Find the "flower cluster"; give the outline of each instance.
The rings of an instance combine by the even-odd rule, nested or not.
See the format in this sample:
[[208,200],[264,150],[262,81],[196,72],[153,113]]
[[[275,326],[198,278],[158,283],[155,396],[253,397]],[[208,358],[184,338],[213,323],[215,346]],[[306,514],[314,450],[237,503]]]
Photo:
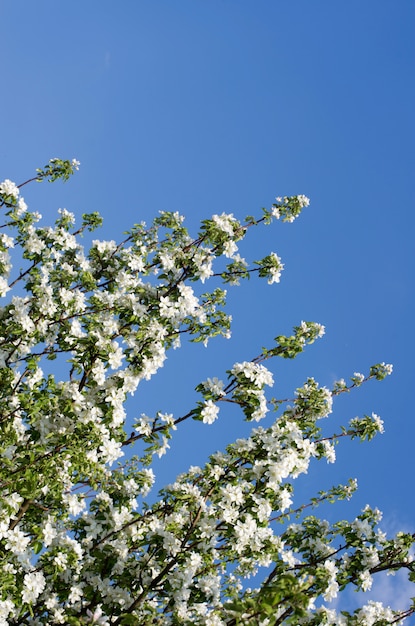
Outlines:
[[[80,243],[80,235],[101,225],[98,213],[85,214],[76,229],[74,214],[60,209],[54,224],[43,224],[40,214],[29,211],[18,186],[7,179],[0,183],[0,205],[4,214],[0,244],[0,295],[4,297],[0,316],[0,625],[93,624],[124,626],[138,624],[221,626],[288,624],[391,624],[414,612],[414,605],[395,611],[373,600],[350,615],[325,606],[348,585],[368,591],[377,572],[405,569],[414,580],[413,535],[401,533],[389,539],[378,527],[380,513],[367,507],[355,520],[330,523],[307,513],[321,503],[350,498],[356,487],[355,480],[320,493],[301,504],[295,503],[294,480],[320,459],[335,462],[334,444],[342,437],[370,439],[384,427],[378,415],[353,418],[339,433],[323,437],[319,423],[331,413],[335,396],[373,379],[383,380],[393,369],[383,363],[374,365],[366,376],[354,373],[349,384],[339,380],[330,390],[309,377],[289,401],[269,398],[265,391],[274,385],[273,373],[263,362],[276,356],[294,358],[324,333],[324,326],[302,321],[289,336],[280,335],[252,361],[237,362],[227,373],[228,379],[209,378],[196,387],[203,398],[182,417],[160,412],[153,417],[142,414],[130,424],[124,403],[143,381],[155,375],[182,337],[205,344],[215,336],[229,337],[231,317],[225,312],[226,294],[220,283],[235,284],[252,274],[278,283],[283,264],[274,252],[251,265],[239,256],[237,244],[253,226],[278,218],[291,223],[310,202],[305,196],[283,197],[260,218],[241,222],[229,212],[204,221],[198,234],[191,238],[179,214],[162,212],[150,226],[135,224],[120,243],[95,239],[88,250]],[[166,453],[174,431],[189,418],[211,425],[219,416],[219,407],[237,406],[248,421],[265,420],[246,437],[237,439],[223,451],[212,455],[204,467],[190,467],[148,504],[144,501],[155,481],[151,460]],[[79,168],[79,161],[52,159],[32,180],[65,181]],[[257,589],[248,588],[245,581],[259,572],[263,578]],[[199,287],[206,282],[214,286],[206,293]]]

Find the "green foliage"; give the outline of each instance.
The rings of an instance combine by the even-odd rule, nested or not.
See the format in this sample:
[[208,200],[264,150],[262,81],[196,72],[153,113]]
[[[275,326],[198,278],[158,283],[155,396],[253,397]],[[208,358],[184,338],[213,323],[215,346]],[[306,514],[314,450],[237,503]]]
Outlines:
[[[182,416],[163,413],[135,416],[128,430],[125,402],[141,383],[157,373],[171,348],[179,348],[183,338],[206,345],[213,337],[230,335],[231,317],[226,311],[226,286],[254,276],[278,283],[284,264],[273,251],[251,264],[238,254],[238,244],[252,229],[279,220],[292,223],[309,203],[305,196],[281,197],[258,218],[250,216],[242,223],[230,213],[204,220],[196,237],[191,236],[178,213],[162,212],[151,225],[135,224],[121,242],[94,240],[88,250],[79,243],[83,233],[98,229],[103,221],[98,213],[84,214],[77,229],[74,215],[61,209],[53,225],[42,223],[39,213],[29,211],[19,191],[29,181],[67,181],[80,163],[53,158],[35,177],[18,186],[7,179],[0,184],[0,206],[4,213],[0,244],[0,420],[0,624],[143,625],[258,626],[331,624],[335,626],[393,624],[415,613],[414,603],[395,611],[371,600],[353,613],[331,609],[329,603],[349,587],[368,592],[374,577],[383,572],[407,572],[410,583],[415,581],[413,554],[414,535],[401,532],[390,538],[379,529],[380,511],[366,507],[355,519],[332,522],[308,513],[324,503],[349,499],[358,486],[354,479],[318,492],[305,501],[296,502],[295,480],[317,461],[335,462],[334,445],[345,438],[369,441],[384,428],[378,415],[355,417],[337,433],[323,436],[320,422],[331,414],[335,398],[373,380],[383,380],[393,369],[382,362],[371,367],[367,375],[355,373],[348,384],[341,378],[329,390],[310,377],[288,398],[269,398],[274,376],[264,363],[275,357],[292,360],[324,333],[324,327],[314,322],[300,322],[290,335],[277,335],[275,344],[250,361],[238,362],[228,368],[225,380],[210,378],[195,387],[200,399]],[[211,456],[203,467],[194,466],[163,488],[151,505],[145,500],[154,485],[153,458],[165,454],[175,431],[188,419],[199,421],[201,430],[215,421],[230,404],[248,421],[265,423]],[[248,588],[248,580],[257,574],[258,587]]]

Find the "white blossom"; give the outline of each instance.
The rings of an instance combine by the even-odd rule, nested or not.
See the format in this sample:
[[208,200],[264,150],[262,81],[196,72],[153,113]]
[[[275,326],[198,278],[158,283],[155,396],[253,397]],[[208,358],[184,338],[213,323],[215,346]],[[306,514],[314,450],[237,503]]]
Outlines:
[[211,424],[217,419],[219,411],[219,407],[211,400],[207,400],[204,404],[201,413],[203,419],[203,423]]
[[16,184],[9,180],[10,179],[5,179],[4,181],[0,183],[0,193],[7,197],[12,196],[15,200],[18,198],[19,194],[19,189]]
[[[8,199],[8,216],[0,237],[0,296],[14,290],[1,311],[0,361],[2,381],[0,537],[4,554],[0,623],[65,624],[72,619],[108,626],[128,614],[139,624],[162,620],[206,626],[223,626],[234,619],[269,626],[280,619],[296,620],[284,599],[271,615],[253,613],[248,601],[243,613],[236,616],[226,598],[256,596],[262,589],[248,589],[245,580],[273,567],[298,585],[297,594],[306,614],[297,618],[302,624],[317,618],[333,626],[345,626],[348,618],[320,604],[337,598],[343,580],[353,579],[364,592],[371,589],[373,571],[394,549],[405,566],[413,562],[409,536],[402,532],[392,539],[375,527],[382,517],[378,510],[367,507],[354,521],[332,524],[311,515],[295,499],[294,479],[307,472],[312,459],[335,462],[334,437],[320,432],[315,421],[333,411],[333,397],[349,388],[341,378],[331,391],[310,377],[291,400],[269,399],[266,388],[275,384],[272,372],[261,363],[287,346],[286,357],[324,334],[323,325],[303,321],[289,337],[278,337],[276,350],[264,349],[255,360],[237,362],[227,373],[229,379],[208,378],[195,388],[203,398],[174,418],[163,405],[169,398],[162,386],[155,391],[160,407],[153,418],[143,414],[131,423],[128,398],[163,366],[170,348],[179,348],[187,336],[206,344],[216,333],[228,337],[231,318],[222,311],[225,290],[203,293],[206,280],[237,283],[250,265],[239,255],[237,243],[256,221],[240,224],[233,214],[223,213],[203,222],[199,236],[190,237],[179,214],[163,212],[150,227],[138,223],[125,237],[124,242],[93,240],[89,251],[81,244],[73,213],[60,208],[54,226],[37,224],[42,218],[37,212],[29,213],[16,185],[7,179],[0,184],[0,193]],[[246,419],[264,424],[208,458],[206,465],[193,465],[145,503],[157,477],[148,463],[167,453],[172,435],[191,417],[210,425],[217,420],[220,408],[241,408]],[[303,195],[282,198],[258,220],[267,224],[273,217],[292,222],[310,199]],[[390,609],[371,601],[356,613],[359,624],[374,624],[380,620],[397,621]],[[269,283],[279,282],[283,264],[274,252],[257,264]],[[64,177],[80,163],[55,159],[39,173],[39,178]],[[353,482],[317,494],[310,502],[350,498],[357,485]],[[382,363],[372,367],[368,376],[355,372],[350,389],[371,378],[381,379],[392,372],[392,366]],[[374,412],[361,423],[383,432],[383,421]],[[84,226],[95,225],[95,216],[84,217]],[[301,518],[292,523],[292,506]],[[273,419],[269,413],[271,407],[278,409]]]
[[42,572],[34,572],[25,574],[24,578],[24,582],[22,594],[22,602],[29,604],[34,603],[45,588],[46,582],[44,576]]

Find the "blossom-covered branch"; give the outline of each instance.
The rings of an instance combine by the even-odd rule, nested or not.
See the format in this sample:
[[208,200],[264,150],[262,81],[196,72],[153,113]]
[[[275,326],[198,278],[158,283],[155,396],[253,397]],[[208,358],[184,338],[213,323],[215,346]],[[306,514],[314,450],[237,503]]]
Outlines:
[[[180,417],[165,412],[129,418],[124,404],[142,382],[154,376],[163,365],[171,348],[179,348],[184,337],[207,346],[212,337],[230,337],[232,319],[226,311],[226,288],[252,276],[278,284],[284,264],[275,251],[251,262],[239,256],[238,244],[255,227],[280,221],[292,223],[310,203],[306,196],[279,197],[271,207],[240,222],[231,212],[204,219],[198,233],[190,235],[180,214],[162,211],[150,225],[136,223],[120,242],[94,239],[88,249],[81,244],[81,234],[99,229],[103,221],[98,213],[84,214],[76,227],[74,214],[60,209],[54,223],[44,222],[39,213],[29,211],[20,191],[29,182],[68,180],[81,164],[76,160],[53,159],[20,186],[7,179],[0,183],[0,206],[3,213],[0,242],[0,448],[0,625],[31,624],[199,625],[208,626],[299,624],[366,625],[395,623],[415,612],[413,604],[396,611],[371,600],[353,613],[335,611],[329,604],[348,586],[366,591],[380,572],[405,571],[414,582],[413,535],[404,532],[388,538],[379,528],[380,512],[367,506],[354,520],[331,523],[308,513],[322,503],[349,499],[357,487],[355,479],[321,492],[302,503],[295,502],[294,480],[318,460],[335,461],[335,445],[345,438],[369,440],[383,431],[383,420],[375,414],[353,417],[338,433],[324,434],[320,423],[331,414],[336,397],[373,379],[383,380],[393,369],[384,363],[374,365],[366,376],[355,372],[347,384],[342,378],[329,390],[310,377],[287,400],[268,396],[275,379],[265,363],[276,357],[292,359],[325,333],[323,325],[302,321],[290,335],[276,335],[275,344],[253,359],[229,365],[225,379],[209,378],[195,387],[201,398]],[[229,405],[239,408],[245,420],[264,423],[211,457],[203,467],[192,467],[165,487],[151,505],[145,501],[155,482],[152,459],[167,452],[172,435],[190,418],[201,422],[200,429],[211,425]],[[258,587],[248,588],[247,580],[258,573]]]

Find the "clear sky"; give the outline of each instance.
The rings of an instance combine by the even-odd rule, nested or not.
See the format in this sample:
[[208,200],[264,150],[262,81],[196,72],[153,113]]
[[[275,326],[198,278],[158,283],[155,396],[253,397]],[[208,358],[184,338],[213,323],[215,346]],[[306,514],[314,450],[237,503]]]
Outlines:
[[[160,375],[141,387],[128,406],[131,416],[159,410],[179,416],[193,407],[195,385],[208,376],[221,376],[234,362],[252,358],[278,334],[286,334],[303,319],[324,323],[327,335],[294,362],[273,363],[277,397],[286,397],[310,375],[326,386],[382,360],[394,364],[394,374],[382,383],[373,382],[337,403],[331,422],[333,430],[350,417],[376,411],[385,421],[385,434],[371,443],[337,446],[337,465],[316,464],[301,484],[300,495],[356,477],[361,488],[341,514],[352,518],[367,502],[385,512],[385,528],[415,530],[415,507],[413,469],[415,426],[412,391],[414,387],[414,219],[415,4],[413,0],[317,1],[242,0],[93,0],[72,2],[0,0],[2,100],[1,104],[0,177],[22,182],[52,157],[80,159],[81,171],[66,185],[40,185],[24,189],[29,206],[52,218],[59,206],[78,213],[100,210],[106,221],[101,237],[117,239],[133,222],[152,219],[159,210],[180,211],[194,234],[201,219],[225,211],[241,218],[271,205],[276,195],[307,194],[312,202],[295,224],[278,224],[256,233],[243,249],[245,257],[257,260],[273,249],[286,263],[280,286],[252,281],[242,288],[229,290],[229,305],[235,321],[232,340],[213,340],[208,350],[196,345],[173,353]],[[216,425],[185,424],[169,454],[156,465],[162,483],[192,464],[201,464],[207,455],[250,430],[237,413],[224,413]]]

